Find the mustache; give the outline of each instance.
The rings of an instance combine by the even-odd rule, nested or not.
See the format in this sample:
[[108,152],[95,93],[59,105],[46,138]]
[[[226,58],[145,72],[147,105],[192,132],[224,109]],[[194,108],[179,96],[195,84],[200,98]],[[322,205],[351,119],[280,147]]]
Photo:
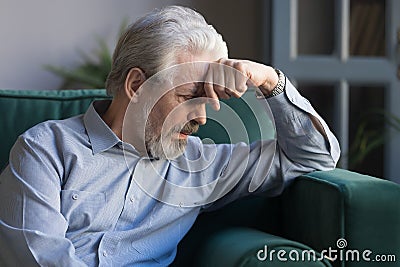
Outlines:
[[180,130],[180,132],[187,134],[189,134],[196,133],[198,130],[199,129],[199,125],[196,121],[192,120],[193,121],[190,121],[183,126]]

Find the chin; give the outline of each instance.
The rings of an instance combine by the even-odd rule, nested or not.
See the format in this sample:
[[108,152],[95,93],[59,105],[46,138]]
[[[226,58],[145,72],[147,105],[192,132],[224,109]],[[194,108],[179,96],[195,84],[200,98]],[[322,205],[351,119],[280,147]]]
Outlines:
[[187,139],[182,139],[174,140],[170,139],[167,141],[162,142],[158,140],[153,140],[149,141],[146,145],[149,156],[160,159],[168,160],[172,160],[177,158],[183,154],[186,148],[187,143]]

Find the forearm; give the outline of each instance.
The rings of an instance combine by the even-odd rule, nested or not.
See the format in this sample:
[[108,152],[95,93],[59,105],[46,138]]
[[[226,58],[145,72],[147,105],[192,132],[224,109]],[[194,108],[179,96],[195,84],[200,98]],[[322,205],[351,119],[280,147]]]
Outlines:
[[[263,95],[260,96],[260,98],[270,98],[274,96],[278,95],[284,92],[286,85],[286,78],[284,74],[280,70],[274,69],[269,66],[265,66],[265,70],[267,74],[265,75],[266,79],[265,81],[259,88]],[[315,129],[319,131],[327,139],[327,135],[325,131],[324,127],[321,123],[318,118],[310,114],[309,116]],[[291,84],[288,85],[291,86]]]
[[277,135],[277,139],[279,146],[287,156],[289,160],[305,166],[312,167],[312,169],[324,170],[334,168],[340,155],[340,149],[337,140],[325,122],[317,113],[306,99],[302,97],[290,82],[286,79],[286,84],[284,92],[279,95],[267,99],[274,117]]
[[87,265],[76,256],[72,244],[64,237],[51,236],[41,232],[11,226],[0,220],[0,247],[2,248],[0,252],[0,266],[46,266],[63,267],[76,266],[85,266]]

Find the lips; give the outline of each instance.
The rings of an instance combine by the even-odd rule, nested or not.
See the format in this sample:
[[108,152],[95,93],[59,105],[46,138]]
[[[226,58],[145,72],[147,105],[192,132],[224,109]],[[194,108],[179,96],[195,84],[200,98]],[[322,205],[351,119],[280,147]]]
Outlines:
[[193,131],[180,131],[180,134],[186,135],[190,135],[193,134]]
[[184,125],[184,127],[180,130],[179,135],[180,133],[180,137],[185,138],[190,135],[196,132],[198,132],[197,131],[199,127],[198,123],[194,121],[191,121]]
[[179,139],[187,139],[189,135],[193,133],[194,132],[182,131],[180,132],[179,133]]

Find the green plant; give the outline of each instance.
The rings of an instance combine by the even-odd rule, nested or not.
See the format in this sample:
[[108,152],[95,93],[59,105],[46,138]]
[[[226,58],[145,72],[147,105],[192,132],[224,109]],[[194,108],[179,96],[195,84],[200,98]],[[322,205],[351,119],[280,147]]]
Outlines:
[[[49,71],[63,78],[63,82],[60,89],[77,89],[104,88],[106,79],[111,69],[112,59],[112,55],[104,38],[98,36],[96,37],[98,48],[94,51],[93,55],[89,55],[81,50],[78,51],[84,62],[73,69],[49,65],[45,65],[44,68]],[[127,27],[128,21],[126,17],[121,24],[119,32],[119,37]]]
[[374,127],[379,123],[384,123],[386,129],[393,129],[395,132],[400,133],[400,118],[395,116],[395,115],[383,110],[374,110],[365,116],[358,126],[354,140],[349,150],[348,158],[350,167],[358,164],[364,160],[366,156],[373,152],[377,148],[382,145],[390,138],[391,138],[389,134],[387,134],[387,130],[383,132],[378,127]]

